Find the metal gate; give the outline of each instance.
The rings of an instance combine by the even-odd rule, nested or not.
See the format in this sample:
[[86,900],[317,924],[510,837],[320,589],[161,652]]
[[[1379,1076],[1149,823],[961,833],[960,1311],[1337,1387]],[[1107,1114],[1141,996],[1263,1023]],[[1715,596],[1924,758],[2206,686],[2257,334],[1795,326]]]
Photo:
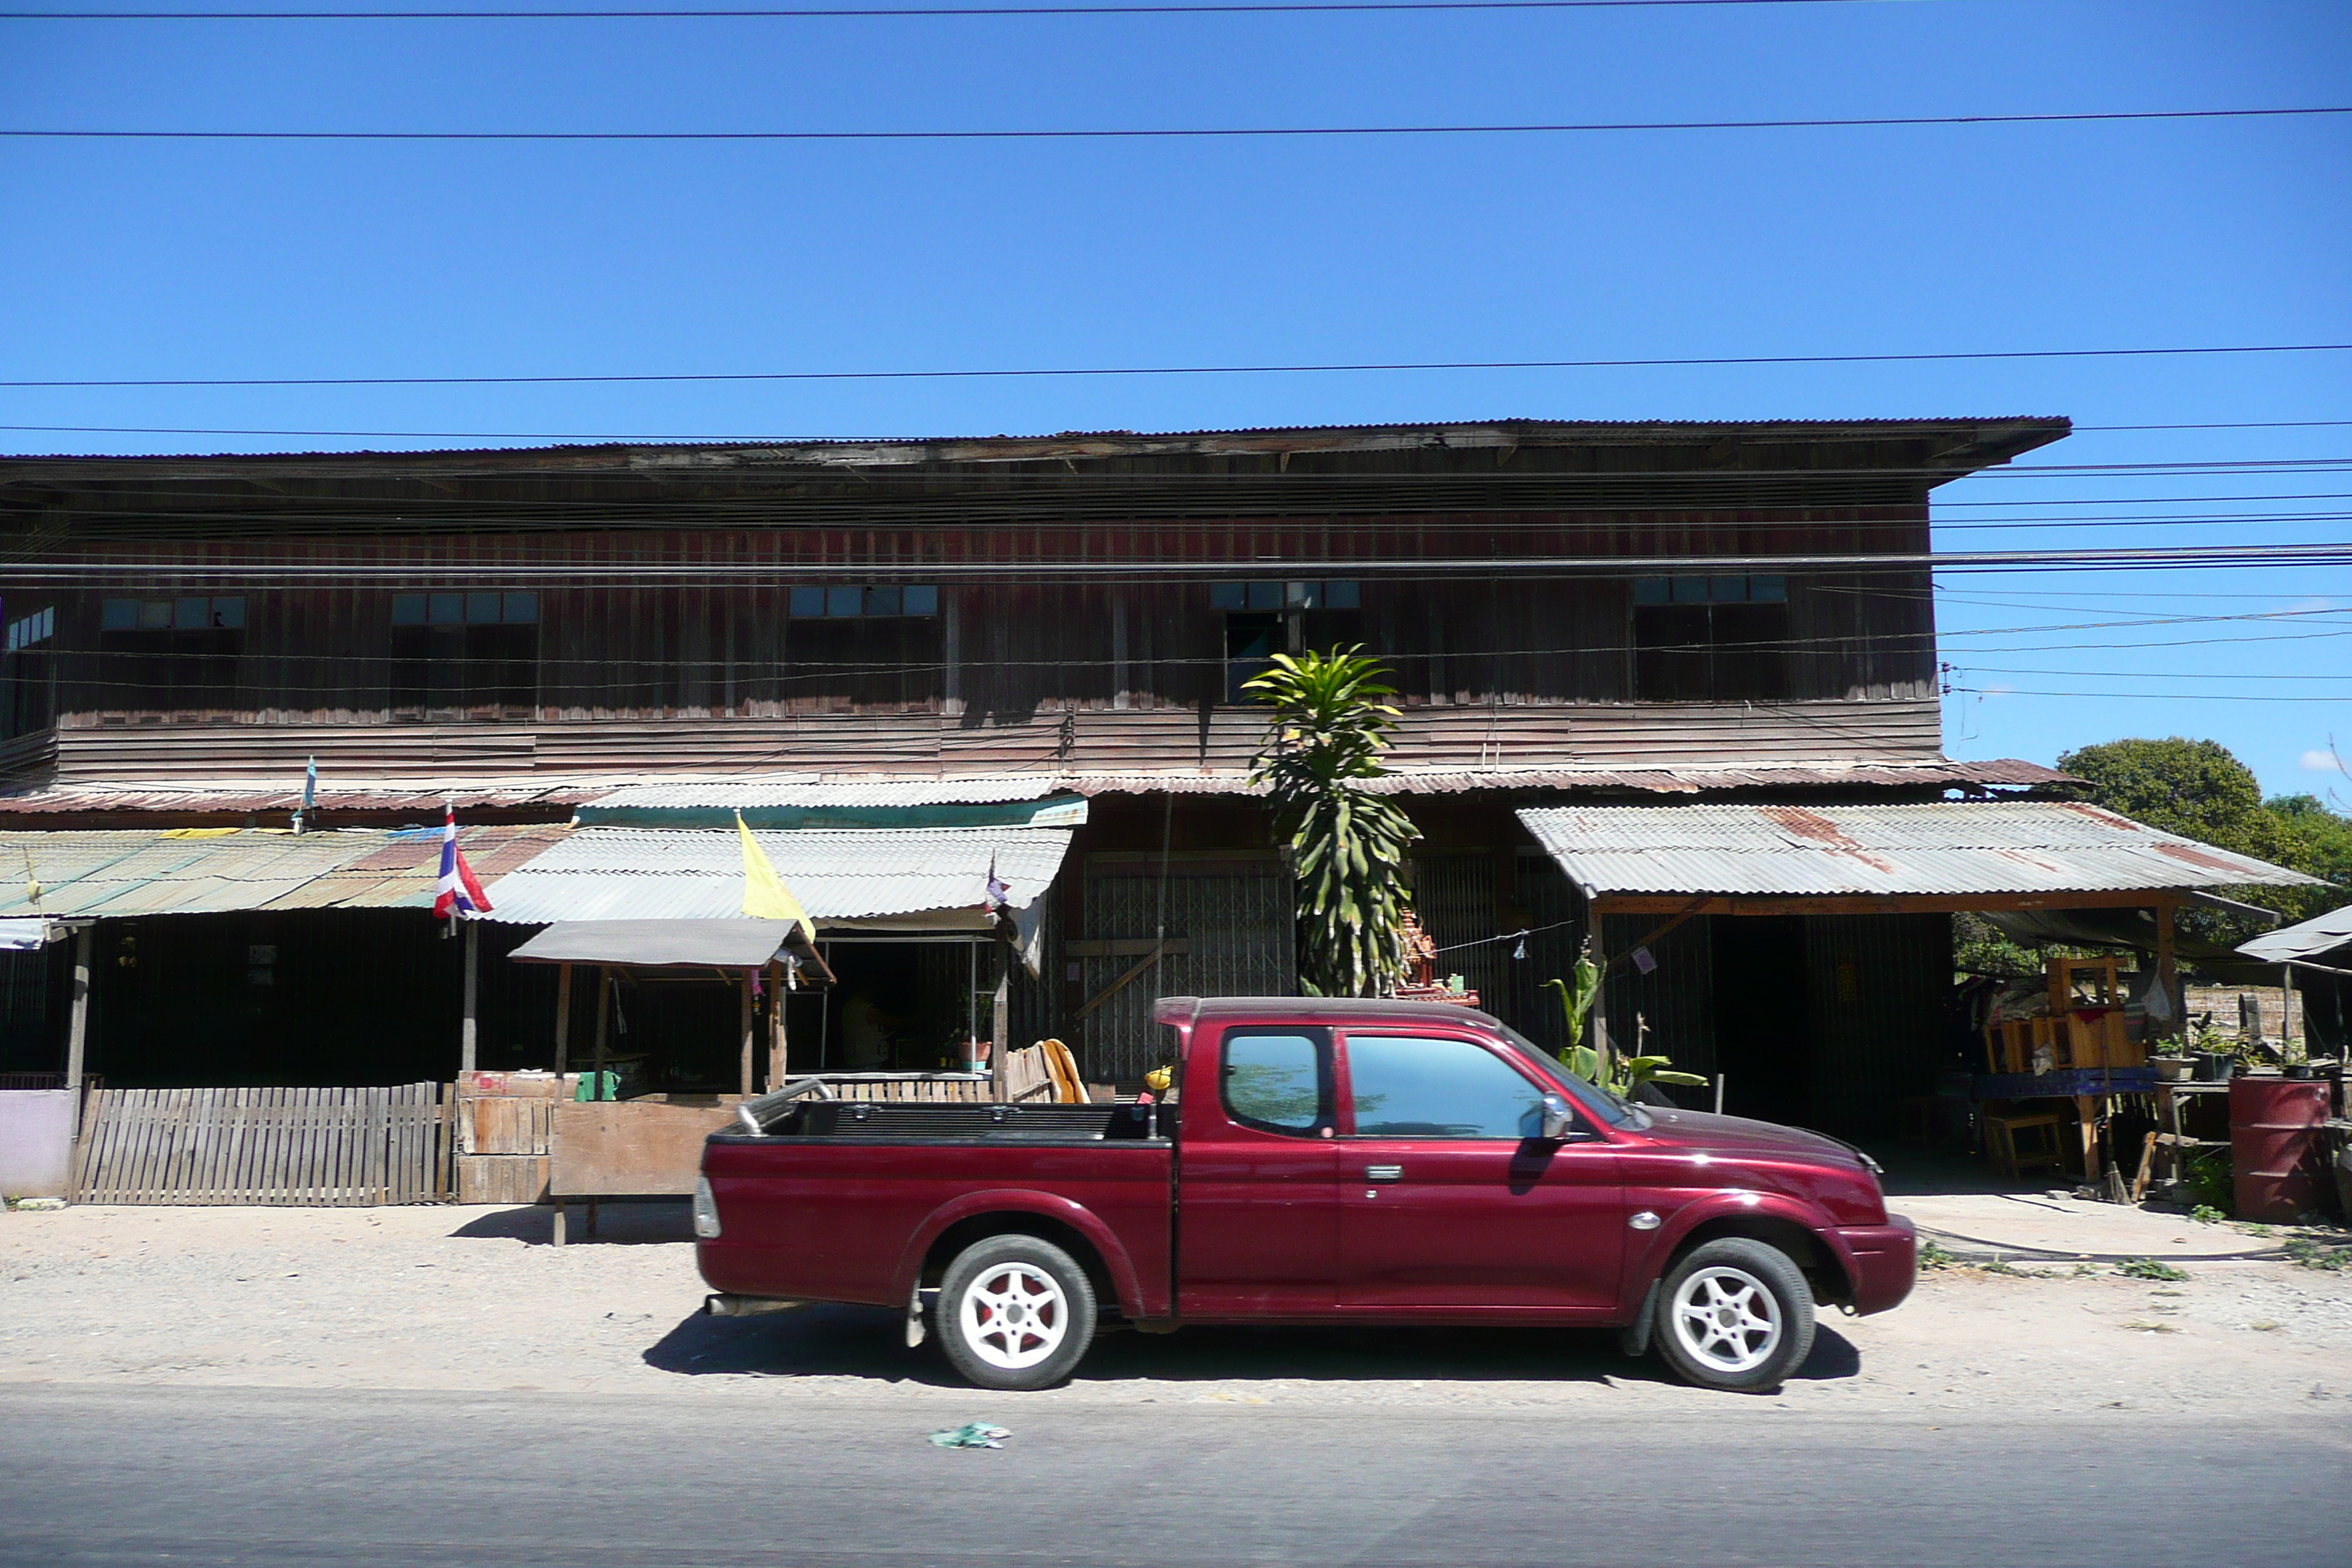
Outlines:
[[428,1082],[377,1088],[244,1088],[100,1090],[89,1096],[76,1164],[76,1201],[99,1204],[356,1206],[437,1201],[448,1195],[455,1100],[451,1087]]
[[[1291,879],[1271,864],[1265,872],[1186,873],[1180,865],[1167,879],[1167,934],[1183,939],[1186,951],[1161,958],[1156,981],[1149,971],[1114,994],[1080,1026],[1083,1069],[1090,1080],[1131,1083],[1165,1058],[1168,1042],[1150,1019],[1151,1005],[1160,994],[1226,995],[1290,995],[1297,992]],[[1088,877],[1084,905],[1085,937],[1097,940],[1150,938],[1157,932],[1160,877],[1139,867]],[[1132,955],[1080,959],[1085,995],[1097,996],[1136,963]]]

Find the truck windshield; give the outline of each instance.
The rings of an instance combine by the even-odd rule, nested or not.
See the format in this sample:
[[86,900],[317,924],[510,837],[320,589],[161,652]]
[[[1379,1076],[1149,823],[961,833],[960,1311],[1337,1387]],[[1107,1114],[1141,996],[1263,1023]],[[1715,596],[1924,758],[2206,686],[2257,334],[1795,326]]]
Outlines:
[[1507,1026],[1499,1026],[1505,1040],[1542,1075],[1570,1092],[1572,1097],[1613,1126],[1641,1128],[1649,1124],[1649,1118],[1642,1109],[1604,1088],[1586,1080],[1534,1043]]

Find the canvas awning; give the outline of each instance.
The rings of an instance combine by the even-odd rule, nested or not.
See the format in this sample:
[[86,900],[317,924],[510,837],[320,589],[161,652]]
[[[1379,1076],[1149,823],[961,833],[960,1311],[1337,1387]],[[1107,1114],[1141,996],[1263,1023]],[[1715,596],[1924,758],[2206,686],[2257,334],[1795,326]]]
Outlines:
[[2236,952],[2252,959],[2269,963],[2295,963],[2352,971],[2352,905],[2325,913],[2309,921],[2263,934],[2241,944]]
[[651,966],[702,966],[751,970],[779,960],[793,961],[785,947],[799,928],[789,922],[735,918],[701,920],[565,921],[551,924],[509,954],[516,962]]
[[2000,801],[1874,805],[1714,805],[1678,806],[1554,806],[1523,809],[1517,814],[1544,849],[1602,912],[1815,913],[2126,906],[2174,902],[2193,890],[2251,885],[2300,886],[2316,881],[2301,873],[2157,830],[2100,808],[2077,803]]

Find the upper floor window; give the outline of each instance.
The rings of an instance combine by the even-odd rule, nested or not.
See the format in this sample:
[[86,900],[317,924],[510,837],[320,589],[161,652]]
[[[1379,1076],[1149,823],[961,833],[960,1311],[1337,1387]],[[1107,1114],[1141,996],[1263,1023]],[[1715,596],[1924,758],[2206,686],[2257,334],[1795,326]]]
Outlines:
[[231,706],[237,685],[237,668],[244,651],[247,604],[243,595],[205,595],[160,599],[107,598],[100,605],[99,679],[119,696],[108,698],[108,706],[125,708],[215,708]]
[[1789,693],[1787,579],[1780,574],[1748,574],[1642,577],[1634,582],[1633,619],[1637,696],[1646,700],[1764,700],[1784,699]]
[[6,623],[5,636],[5,662],[0,666],[0,736],[12,737],[47,728],[54,722],[54,682],[50,649],[44,646],[55,632],[55,611],[52,605]]
[[55,614],[53,605],[8,623],[5,631],[5,650],[15,652],[45,641],[54,634]]
[[536,703],[540,609],[539,595],[531,591],[470,590],[394,595],[392,606],[390,704],[396,709],[529,709]]
[[799,586],[791,590],[790,614],[796,618],[877,618],[937,616],[939,609],[939,591],[936,585],[846,585]]
[[940,589],[934,584],[836,584],[795,586],[790,590],[782,688],[787,700],[823,706],[917,706],[938,700],[944,689],[944,632]]
[[1360,608],[1360,584],[1351,580],[1229,582],[1210,584],[1211,608],[1225,613],[1226,701],[1236,705],[1248,700],[1245,683],[1269,668],[1273,654],[1313,647],[1321,650],[1357,639],[1356,612]]

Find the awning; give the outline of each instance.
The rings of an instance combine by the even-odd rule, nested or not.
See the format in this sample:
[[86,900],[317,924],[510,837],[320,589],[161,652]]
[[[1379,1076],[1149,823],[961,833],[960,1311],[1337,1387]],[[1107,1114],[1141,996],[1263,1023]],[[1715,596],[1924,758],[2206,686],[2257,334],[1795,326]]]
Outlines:
[[[991,869],[1003,889],[1003,902],[1024,956],[1034,963],[1044,894],[1057,874],[1074,834],[1065,827],[761,830],[753,834],[777,872],[824,933],[962,934],[999,932],[1002,923],[988,907]],[[743,897],[742,851],[735,829],[577,828],[561,844],[487,887],[494,921],[531,924],[576,920],[699,921],[739,917]]]
[[[438,875],[440,829],[334,831],[296,835],[284,829],[163,829],[0,832],[0,917],[108,918],[332,908],[430,908]],[[462,829],[459,842],[484,880],[520,864],[571,831],[558,825],[479,826]],[[30,896],[29,882],[41,886],[37,902]]]
[[2222,887],[2311,885],[2312,877],[2150,828],[2093,805],[2055,802],[1942,802],[1896,805],[1823,806],[1737,805],[1672,806],[1559,806],[1522,809],[1517,816],[1549,856],[1604,911],[1683,910],[1706,899],[1731,900],[1752,912],[1772,900],[1874,909],[2039,908],[2158,901],[2155,895]]
[[32,951],[44,947],[49,939],[49,922],[41,919],[0,918],[0,951]]
[[790,955],[783,952],[786,942],[799,928],[788,922],[739,918],[702,920],[566,921],[551,924],[509,955],[519,962],[598,963],[650,966],[680,965],[752,969]]
[[2337,909],[2299,924],[2267,932],[2241,944],[2237,951],[2247,957],[2269,963],[2301,962],[2352,970],[2352,906]]
[[665,828],[731,827],[738,814],[751,827],[787,829],[1076,827],[1087,820],[1087,798],[1060,788],[1054,775],[1027,774],[933,779],[819,782],[804,777],[664,781],[625,787],[578,806],[575,819],[583,826],[647,826]]

